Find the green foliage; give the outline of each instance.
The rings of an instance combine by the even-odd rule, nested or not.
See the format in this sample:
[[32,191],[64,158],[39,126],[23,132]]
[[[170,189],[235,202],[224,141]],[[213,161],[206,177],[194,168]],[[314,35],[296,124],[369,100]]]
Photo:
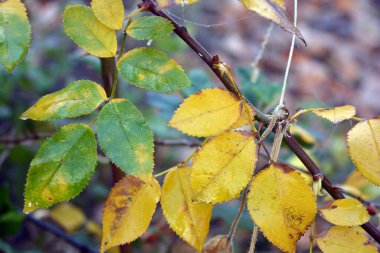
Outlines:
[[31,28],[28,19],[25,7],[20,0],[9,0],[4,2],[0,2],[0,62],[4,65],[8,72],[11,72],[16,65],[23,59],[28,49],[30,44],[31,34]]
[[138,110],[130,101],[123,99],[114,99],[103,108],[99,114],[96,124],[98,141],[102,149],[111,160],[114,163],[125,172],[137,176],[147,177],[151,174],[153,167],[153,135],[143,116]]
[[0,187],[0,237],[3,236],[12,235],[16,233],[19,229],[22,224],[22,222],[24,219],[24,215],[18,212],[16,208],[13,205],[10,200],[8,190],[4,187]]
[[67,118],[73,118],[89,114],[94,111],[97,107],[107,99],[104,89],[97,83],[87,80],[80,80],[72,83],[70,85],[63,89],[54,93],[46,95],[39,99],[35,105],[34,105],[21,115],[21,119],[46,120],[55,120]]
[[66,201],[78,195],[88,183],[94,171],[97,160],[97,152],[95,136],[91,128],[83,124],[72,124],[64,126],[55,134],[44,142],[31,164],[28,174],[25,190],[25,195],[24,212],[28,213],[39,208],[46,208],[56,203]]
[[75,43],[94,56],[103,57],[111,57],[116,54],[117,44],[116,34],[114,30],[106,26],[97,19],[92,10],[92,9],[86,6],[74,5],[76,6],[68,6],[64,12],[63,23],[65,32]]
[[186,87],[191,85],[190,81],[181,67],[172,59],[168,57],[165,53],[153,48],[143,47],[145,48],[137,48],[130,51],[123,55],[123,56],[118,63],[118,68],[121,75],[124,78],[129,82],[141,88],[144,88],[152,91],[163,92],[172,92]]
[[[110,58],[108,62],[117,61],[117,69],[102,68],[103,80],[112,83],[112,92],[109,99],[100,84],[86,80],[75,81],[65,88],[41,98],[20,117],[43,121],[73,118],[95,113],[90,125],[79,123],[65,125],[43,143],[30,165],[25,188],[24,212],[28,213],[75,197],[85,188],[94,173],[98,158],[105,164],[111,162],[127,175],[114,185],[106,201],[103,216],[103,229],[101,252],[115,246],[134,241],[147,230],[161,195],[160,186],[156,178],[167,173],[163,186],[161,204],[164,215],[170,226],[179,236],[199,251],[221,248],[232,252],[232,240],[240,217],[248,200],[248,209],[255,224],[274,245],[287,252],[295,252],[298,241],[312,223],[314,229],[318,197],[321,192],[322,182],[317,168],[301,174],[289,165],[277,163],[282,141],[290,125],[294,128],[297,120],[303,113],[312,112],[335,123],[345,120],[360,121],[348,134],[349,151],[352,159],[363,176],[379,185],[379,118],[364,120],[355,117],[356,109],[352,106],[300,110],[290,116],[279,109],[267,116],[247,102],[253,100],[258,107],[273,108],[282,87],[267,82],[257,71],[250,68],[238,68],[237,73],[242,89],[238,86],[229,67],[217,58],[202,57],[203,49],[191,39],[185,29],[176,30],[180,37],[205,60],[227,89],[214,88],[206,89],[212,85],[208,75],[199,71],[192,72],[189,79],[181,66],[166,54],[152,47],[143,47],[131,49],[123,55],[127,36],[137,40],[153,40],[168,39],[176,22],[158,10],[155,1],[145,0],[142,8],[125,16],[122,0],[92,0],[91,7],[77,5],[67,7],[63,15],[63,25],[66,33],[74,42],[93,56]],[[169,125],[189,135],[208,138],[190,156],[164,172],[153,175],[154,159],[154,143],[153,132],[143,115],[130,100],[121,98],[117,91],[119,75],[135,86],[151,91],[141,96],[141,101],[152,106],[153,113],[160,116],[155,122],[166,123],[174,109],[178,107]],[[0,60],[9,72],[21,60],[29,45],[30,29],[24,5],[18,0],[9,0],[0,4]],[[354,250],[358,252],[364,248],[376,248],[349,226],[365,224],[370,218],[365,207],[367,197],[359,193],[356,197],[365,201],[340,200],[319,211],[327,220],[342,227],[331,228],[327,237],[321,237],[317,242],[326,253],[344,244],[335,245],[335,238],[346,239],[342,235],[350,233],[353,241],[361,241]],[[212,210],[215,204],[235,199],[240,195],[242,204],[228,235],[217,235],[204,246],[208,233]],[[297,28],[287,19],[284,0],[271,1],[267,0],[255,1],[241,0],[244,5],[302,38]],[[0,189],[0,233],[12,233],[24,218],[10,204],[7,194]],[[52,218],[61,222],[68,231],[75,231],[87,221],[81,210],[63,205],[50,214]],[[268,166],[255,174],[259,149],[272,131],[276,132],[272,147],[272,153],[267,155]],[[341,187],[349,190],[369,187],[355,175]],[[119,50],[120,59],[115,57],[118,46],[116,31],[122,29],[124,19],[128,19]],[[316,139],[298,128],[298,135],[312,147]],[[296,148],[298,157],[303,156],[304,165],[315,166],[306,153]],[[62,214],[70,212],[78,217],[67,223],[61,221]],[[99,145],[108,158],[98,157],[93,123]],[[147,10],[159,16],[138,17],[139,13]],[[155,92],[169,93],[182,90],[182,94],[161,95]],[[334,198],[341,198],[337,189],[330,193]],[[325,189],[335,188],[326,179]],[[259,131],[254,123],[255,115],[259,120]],[[170,1],[162,0],[159,6],[167,6]],[[268,128],[264,133],[259,133],[263,124]],[[190,97],[181,103],[183,94]],[[191,79],[198,85],[191,88]],[[177,5],[186,2],[176,0]],[[94,112],[101,106],[100,112]]]
[[164,38],[170,35],[174,28],[172,24],[167,20],[163,18],[155,16],[150,16],[146,17],[141,17],[136,19],[131,22],[126,31],[129,36],[134,39],[139,40],[156,40]]

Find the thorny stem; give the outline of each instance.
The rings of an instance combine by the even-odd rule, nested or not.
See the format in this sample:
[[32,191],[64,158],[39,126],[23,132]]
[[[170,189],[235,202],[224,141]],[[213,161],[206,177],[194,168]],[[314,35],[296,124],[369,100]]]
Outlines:
[[248,253],[254,253],[256,244],[258,237],[259,229],[257,225],[255,223],[254,228],[252,234],[250,245],[250,247]]
[[[175,28],[174,32],[191,48],[198,54],[203,61],[207,64],[220,80],[226,88],[228,90],[237,95],[235,90],[230,80],[225,76],[221,74],[220,70],[214,67],[214,59],[206,49],[188,33],[186,27],[180,25],[163,11],[156,8],[156,4],[151,0],[141,0],[144,2],[138,6],[143,6],[153,14],[164,18],[171,22]],[[284,140],[293,152],[302,162],[308,170],[311,175],[321,174],[321,170],[319,168],[288,131],[284,136]],[[327,177],[323,176],[322,187],[335,199],[340,199],[345,198],[339,188],[333,186]],[[380,232],[372,223],[368,222],[361,226],[369,234],[380,244]],[[266,125],[270,123],[270,117],[251,104],[250,104],[256,113],[256,119]]]

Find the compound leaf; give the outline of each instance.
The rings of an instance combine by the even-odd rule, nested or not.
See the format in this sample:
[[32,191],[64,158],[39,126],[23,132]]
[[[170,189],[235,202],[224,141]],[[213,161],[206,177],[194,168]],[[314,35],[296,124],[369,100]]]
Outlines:
[[342,106],[331,108],[323,108],[311,109],[311,112],[317,115],[330,121],[335,124],[342,122],[342,121],[350,119],[355,116],[356,112],[356,108],[350,105],[344,105],[346,106]]
[[361,174],[375,184],[380,185],[380,118],[375,118],[360,122],[357,124],[349,131],[347,140],[350,157]]
[[169,36],[174,29],[174,27],[171,22],[161,17],[155,16],[149,16],[145,17],[141,17],[136,19],[131,22],[126,31],[128,35],[134,39],[139,40],[155,40],[162,39]]
[[316,238],[317,243],[321,250],[325,253],[335,253],[339,252],[352,253],[374,253],[378,252],[376,247],[371,243],[365,235],[363,230],[359,227],[354,227],[334,226],[329,229],[328,232],[323,235]]
[[315,197],[311,189],[301,175],[292,168],[285,164],[276,163],[272,163],[259,172],[253,179],[248,197],[248,210],[254,222],[258,225],[265,236],[277,247],[286,252],[295,252],[297,242],[307,228],[313,221],[315,217],[317,209]]
[[97,19],[90,7],[78,5],[72,5],[74,6],[69,6],[64,10],[63,21],[65,33],[78,45],[92,55],[99,57],[111,57],[116,55],[117,43],[116,34],[114,30],[106,26]]
[[306,44],[304,39],[300,32],[293,24],[289,19],[288,15],[286,11],[285,0],[240,0],[244,6],[248,9],[256,12],[260,15],[274,22],[279,25],[287,31],[294,34]]
[[5,66],[6,70],[10,73],[13,69],[24,57],[30,45],[31,33],[31,27],[29,23],[25,7],[23,3],[19,0],[9,0],[0,2],[0,62]]
[[44,96],[38,100],[36,104],[31,107],[25,112],[21,116],[22,119],[45,120],[57,120],[65,118],[72,118],[89,114],[95,110],[102,103],[107,99],[104,89],[97,83],[87,80],[80,80],[72,83],[63,89],[59,91]]
[[211,203],[215,204],[232,199],[237,196],[240,192],[248,183],[250,179],[257,161],[257,146],[253,135],[246,132],[227,132],[216,137],[201,147],[199,151],[195,154],[193,162],[191,178],[191,187],[193,194],[193,198],[195,201]]
[[156,180],[152,177],[149,181],[145,181],[133,176],[126,176],[113,187],[106,201],[104,209],[102,222],[103,226],[103,233],[101,245],[101,252],[113,247],[119,245],[131,242],[138,238],[141,234],[145,232],[148,227],[160,197],[160,186]]
[[25,189],[25,197],[24,212],[28,213],[40,208],[46,208],[56,203],[66,201],[78,195],[88,183],[94,171],[97,160],[97,150],[95,137],[93,131],[89,126],[82,124],[73,124],[64,126],[52,136],[45,141],[32,161],[28,173]]
[[192,246],[200,252],[208,234],[212,211],[212,205],[205,203],[196,203],[192,201],[192,194],[190,188],[190,181],[191,169],[186,167],[178,168],[166,175],[162,190],[161,204],[164,215],[170,226],[177,234]]
[[201,137],[214,136],[223,132],[229,129],[233,123],[237,121],[241,113],[241,102],[228,91],[218,88],[212,88],[210,89],[205,89],[197,93],[192,95],[184,101],[176,111],[169,123],[169,126],[189,135]]
[[110,160],[125,172],[134,175],[144,177],[150,177],[153,167],[153,134],[145,119],[138,109],[129,100],[121,99],[114,99],[101,110],[96,121],[97,135],[100,146]]
[[335,225],[344,226],[354,226],[361,225],[369,221],[370,216],[366,209],[361,202],[355,199],[340,199],[331,202],[323,208],[320,209],[320,213],[326,220]]
[[118,30],[122,28],[123,24],[124,16],[124,8],[123,1],[121,0],[92,0],[91,2],[91,6],[94,13],[97,19],[102,23],[108,27],[114,30]]
[[118,69],[122,77],[132,84],[133,84],[139,87],[158,92],[172,92],[186,87],[191,85],[191,83],[184,71],[175,61],[159,50],[149,47],[143,47],[134,49],[124,54],[118,63]]

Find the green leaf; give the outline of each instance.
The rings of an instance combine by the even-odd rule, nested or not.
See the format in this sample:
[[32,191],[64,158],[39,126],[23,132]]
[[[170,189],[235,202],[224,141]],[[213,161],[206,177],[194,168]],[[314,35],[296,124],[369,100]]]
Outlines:
[[172,92],[191,85],[190,81],[181,67],[175,61],[159,50],[152,48],[145,47],[134,49],[124,54],[118,63],[118,69],[121,74],[121,76],[131,83],[141,88],[159,92]]
[[100,146],[110,160],[125,172],[137,176],[148,178],[152,172],[153,166],[153,135],[143,116],[133,104],[129,100],[121,99],[114,99],[103,108],[99,114],[96,124],[97,130],[97,135]]
[[91,2],[91,6],[94,13],[98,20],[108,27],[114,30],[118,30],[122,28],[124,17],[124,8],[123,1],[121,0],[92,0]]
[[79,5],[74,5],[66,7],[63,17],[63,21],[65,33],[78,45],[92,55],[99,57],[111,57],[116,55],[117,47],[117,43],[116,34],[114,30],[106,26],[96,18],[91,8]]
[[169,36],[174,29],[174,27],[171,22],[161,17],[155,16],[148,16],[146,17],[141,17],[134,20],[132,22],[128,27],[126,31],[128,35],[134,39],[139,40],[156,40],[164,38]]
[[93,131],[89,126],[82,124],[73,124],[64,126],[55,134],[44,142],[31,164],[28,174],[25,189],[25,195],[24,212],[28,213],[40,208],[46,208],[56,203],[66,201],[78,195],[88,183],[94,171],[97,160],[97,149],[95,137]]
[[0,2],[0,62],[5,66],[6,70],[10,73],[13,69],[24,57],[30,45],[31,33],[31,29],[24,4],[19,0],[9,0],[4,2]]
[[21,119],[46,120],[56,120],[66,118],[72,118],[89,114],[95,110],[102,103],[107,99],[104,89],[97,83],[87,80],[80,80],[72,83],[70,85],[63,89],[54,93],[46,95],[39,99],[35,105],[34,105],[21,115]]

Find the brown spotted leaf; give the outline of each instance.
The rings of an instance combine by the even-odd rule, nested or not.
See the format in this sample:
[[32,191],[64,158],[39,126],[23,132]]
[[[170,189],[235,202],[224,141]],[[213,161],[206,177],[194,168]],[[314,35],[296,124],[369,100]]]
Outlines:
[[126,176],[112,188],[105,204],[102,223],[103,225],[103,231],[101,247],[101,252],[113,247],[119,245],[131,242],[138,238],[141,234],[145,232],[148,227],[160,197],[160,187],[157,181],[153,178],[146,182],[134,176]]

